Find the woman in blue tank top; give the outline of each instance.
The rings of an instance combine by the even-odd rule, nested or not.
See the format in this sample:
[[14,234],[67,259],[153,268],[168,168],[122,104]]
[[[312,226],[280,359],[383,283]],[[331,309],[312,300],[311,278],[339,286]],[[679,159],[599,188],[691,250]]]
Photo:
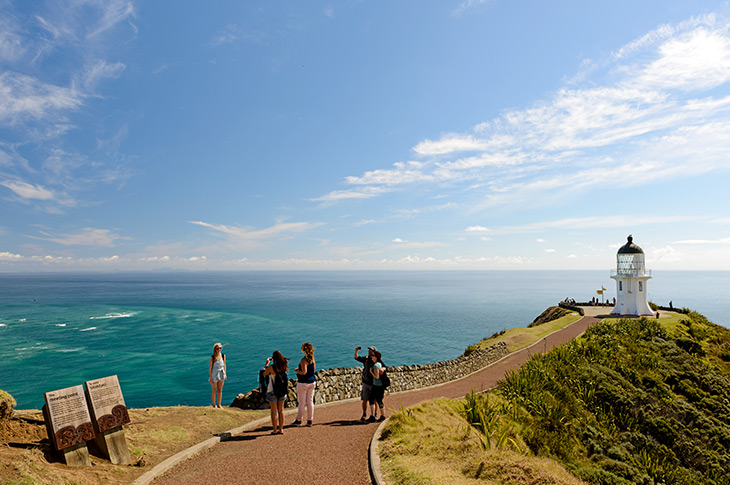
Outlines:
[[305,355],[301,360],[298,367],[295,369],[298,379],[297,388],[298,410],[297,418],[293,423],[294,427],[301,425],[304,415],[304,409],[307,408],[307,426],[312,426],[314,411],[314,390],[316,385],[315,380],[315,369],[314,348],[310,342],[305,342],[300,349]]

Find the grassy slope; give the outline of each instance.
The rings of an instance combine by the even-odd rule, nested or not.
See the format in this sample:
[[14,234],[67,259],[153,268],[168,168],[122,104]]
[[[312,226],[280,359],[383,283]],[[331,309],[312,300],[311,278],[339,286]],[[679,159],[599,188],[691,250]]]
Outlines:
[[528,346],[538,341],[546,336],[575,322],[581,319],[581,316],[574,312],[570,314],[557,319],[537,326],[513,328],[496,334],[489,338],[470,347],[474,350],[483,349],[501,342],[505,343],[509,351],[512,352]]
[[[592,327],[584,336],[544,356],[536,356],[521,369],[511,375],[490,398],[485,395],[454,401],[452,408],[436,405],[436,408],[406,410],[394,418],[383,447],[384,468],[394,483],[410,483],[417,480],[407,474],[417,472],[419,481],[427,483],[428,462],[440,463],[443,469],[460,471],[447,479],[439,474],[433,480],[440,483],[469,483],[474,480],[508,484],[509,472],[502,475],[499,470],[511,470],[511,462],[526,467],[524,483],[541,483],[530,479],[530,474],[538,472],[529,461],[538,457],[554,459],[590,483],[629,484],[630,483],[730,483],[730,331],[711,323],[697,313],[660,319],[607,320]],[[446,442],[434,454],[427,445],[428,439],[400,423],[438,412],[439,407],[448,410],[441,418],[430,416],[431,421],[443,421],[453,431],[442,433]],[[464,447],[472,439],[466,429],[480,430],[479,446],[472,446],[463,460],[459,453],[444,452],[457,445]],[[485,464],[479,474],[474,473],[475,460]],[[562,483],[557,471],[549,475],[554,483]],[[418,443],[417,449],[405,445],[410,442]],[[524,459],[515,461],[515,453]],[[541,470],[544,463],[534,465]]]

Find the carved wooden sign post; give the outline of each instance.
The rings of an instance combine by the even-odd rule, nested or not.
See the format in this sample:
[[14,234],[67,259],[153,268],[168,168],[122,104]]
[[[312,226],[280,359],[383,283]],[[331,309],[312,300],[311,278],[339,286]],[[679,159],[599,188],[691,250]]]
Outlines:
[[129,415],[123,397],[117,375],[107,377],[86,382],[86,394],[96,435],[95,442],[114,464],[131,464],[131,456],[128,449],[122,426],[130,422]]
[[43,411],[49,438],[56,450],[62,452],[66,463],[72,466],[91,465],[85,441],[93,439],[95,435],[84,392],[83,386],[79,385],[73,387],[45,393]]

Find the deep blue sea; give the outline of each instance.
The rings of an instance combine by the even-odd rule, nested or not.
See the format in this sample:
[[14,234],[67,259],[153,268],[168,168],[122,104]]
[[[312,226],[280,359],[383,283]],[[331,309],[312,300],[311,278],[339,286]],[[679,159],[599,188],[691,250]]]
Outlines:
[[[610,299],[615,295],[615,283],[606,271],[384,271],[195,273],[60,274],[0,274],[0,388],[13,394],[20,409],[42,407],[43,393],[115,374],[119,379],[128,408],[182,404],[209,405],[211,388],[207,380],[208,362],[214,342],[223,342],[229,371],[223,398],[225,404],[256,386],[258,369],[276,348],[296,363],[301,356],[300,344],[310,340],[316,348],[318,369],[358,365],[353,359],[355,345],[379,347],[389,365],[416,364],[458,357],[466,346],[501,330],[527,325],[546,308],[567,297],[587,302],[603,284]],[[730,272],[655,271],[647,286],[651,302],[695,309],[719,325],[730,326],[730,304],[726,295],[730,282]]]

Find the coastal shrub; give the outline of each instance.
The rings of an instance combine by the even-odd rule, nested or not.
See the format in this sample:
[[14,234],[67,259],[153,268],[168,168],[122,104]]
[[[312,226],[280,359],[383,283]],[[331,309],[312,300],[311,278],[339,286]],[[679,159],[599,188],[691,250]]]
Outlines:
[[486,393],[482,394],[477,394],[473,391],[465,397],[463,412],[464,417],[471,427],[480,432],[480,444],[483,450],[496,449],[500,450],[507,449],[518,451],[522,449],[521,442],[518,437],[520,428],[519,422],[518,407],[499,398]]
[[730,331],[715,325],[699,314],[688,310],[685,324],[672,329],[672,336],[656,319],[604,320],[590,327],[583,336],[546,354],[536,355],[518,370],[507,374],[497,391],[504,399],[521,408],[525,425],[522,437],[535,454],[555,457],[584,480],[594,483],[701,483],[717,483],[715,470],[730,470],[730,377],[719,364],[721,346],[730,335]]
[[722,349],[719,353],[719,358],[724,361],[726,362],[730,362],[730,349]]
[[7,391],[0,390],[0,423],[3,421],[7,421],[12,418],[14,409],[16,402],[12,395],[6,392]]
[[706,354],[701,345],[701,344],[694,340],[688,339],[680,338],[675,341],[677,346],[689,353],[695,355],[701,356],[705,356]]
[[479,345],[477,344],[474,344],[467,346],[463,354],[462,355],[466,357],[479,350]]
[[589,483],[607,485],[635,485],[635,483],[646,483],[644,482],[633,482],[623,478],[601,468],[589,466],[576,469],[575,472],[578,477]]

